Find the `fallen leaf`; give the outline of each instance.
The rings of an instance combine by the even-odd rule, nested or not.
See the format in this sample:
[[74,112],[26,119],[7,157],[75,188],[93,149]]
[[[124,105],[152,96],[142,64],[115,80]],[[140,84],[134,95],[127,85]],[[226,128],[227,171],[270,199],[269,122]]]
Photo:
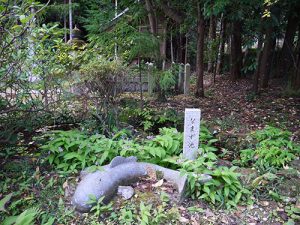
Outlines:
[[152,187],[157,187],[155,188],[162,186],[162,185],[164,181],[162,178],[161,180],[160,180],[154,184],[153,183]]
[[10,200],[12,196],[12,193],[11,193],[7,195],[2,199],[0,201],[0,211],[6,212],[5,206]]
[[157,180],[156,173],[156,172],[153,168],[149,167],[147,167],[146,170],[147,170],[147,174],[151,179],[156,180]]
[[65,189],[69,187],[67,179],[63,184],[63,189]]

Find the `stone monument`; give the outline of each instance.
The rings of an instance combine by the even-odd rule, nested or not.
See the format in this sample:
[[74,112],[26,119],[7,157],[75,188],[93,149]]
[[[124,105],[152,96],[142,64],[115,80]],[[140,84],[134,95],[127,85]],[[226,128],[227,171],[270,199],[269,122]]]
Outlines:
[[190,160],[193,160],[197,158],[198,151],[199,145],[200,122],[201,115],[201,111],[200,109],[192,108],[189,108],[185,109],[184,130],[184,134],[183,153],[183,157]]

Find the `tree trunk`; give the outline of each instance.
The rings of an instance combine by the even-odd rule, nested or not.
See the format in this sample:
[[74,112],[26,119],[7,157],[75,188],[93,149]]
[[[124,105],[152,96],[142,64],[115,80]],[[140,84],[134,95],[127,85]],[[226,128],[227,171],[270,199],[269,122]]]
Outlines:
[[[291,81],[291,86],[293,90],[298,91],[300,90],[300,38],[298,38],[297,48],[298,50],[296,63],[295,68]],[[300,25],[299,27],[299,35],[300,33]]]
[[197,83],[195,96],[198,97],[204,97],[204,87],[203,83],[204,67],[204,41],[205,35],[204,37],[205,31],[205,27],[204,18],[201,7],[200,8],[200,3],[198,3],[198,19],[197,30],[198,34],[197,43],[197,50],[196,65]]
[[224,58],[225,39],[226,29],[226,21],[224,17],[224,15],[221,20],[221,26],[220,37],[220,41],[218,53],[218,58],[217,63],[216,74],[221,74],[223,72]]
[[171,31],[170,36],[170,50],[171,60],[172,66],[174,62],[174,58],[173,43],[173,36]]
[[294,14],[294,10],[291,10],[287,13],[289,14],[288,19],[283,46],[280,55],[279,60],[279,64],[277,72],[277,77],[284,77],[285,74],[291,72],[291,70],[290,69],[293,63],[292,63],[294,59],[293,50],[294,48],[293,43],[297,28],[298,19],[296,15]]
[[294,75],[292,81],[292,89],[296,91],[299,91],[300,89],[300,50],[298,54],[297,67],[294,73]]
[[177,62],[180,63],[184,63],[185,59],[185,48],[186,38],[184,34],[179,34],[179,39],[177,51]]
[[259,34],[258,41],[257,51],[256,58],[256,69],[253,79],[253,91],[256,95],[258,93],[259,89],[258,90],[259,84],[259,78],[260,72],[259,74],[260,69],[260,65],[261,61],[262,53],[261,51],[263,43],[263,39],[262,34]]
[[214,57],[213,57],[215,53],[212,51],[214,51],[213,46],[213,42],[215,41],[216,37],[216,17],[212,15],[210,18],[209,35],[209,54],[208,69],[208,73],[212,73],[214,69]]
[[241,22],[239,21],[236,21],[232,22],[232,33],[230,41],[231,41],[230,46],[231,50],[230,59],[230,67],[231,79],[234,81],[240,78],[241,78],[241,74],[242,58],[243,58],[242,51],[242,43],[241,30],[242,32]]
[[155,14],[153,7],[153,2],[150,0],[145,0],[146,7],[147,13],[148,11],[148,16],[151,32],[152,34],[156,34],[157,32],[157,22]]
[[64,0],[64,13],[63,17],[64,31],[64,40],[66,44],[67,42],[67,17],[66,6],[67,0]]
[[160,54],[162,61],[162,70],[165,70],[166,64],[165,66],[166,62],[166,57],[167,41],[167,22],[163,22],[162,25],[163,26],[162,31],[162,40],[160,46]]
[[188,62],[188,34],[186,34],[185,49],[185,57],[184,64],[186,65]]
[[261,64],[259,70],[261,81],[261,87],[263,88],[267,88],[270,76],[270,70],[272,62],[272,58],[273,54],[276,44],[276,38],[274,37],[273,36],[274,27],[272,25],[268,25],[266,31],[264,45],[261,60]]
[[72,0],[69,0],[69,24],[70,36],[70,40],[72,40],[72,34],[73,27],[72,23],[73,25],[72,14]]

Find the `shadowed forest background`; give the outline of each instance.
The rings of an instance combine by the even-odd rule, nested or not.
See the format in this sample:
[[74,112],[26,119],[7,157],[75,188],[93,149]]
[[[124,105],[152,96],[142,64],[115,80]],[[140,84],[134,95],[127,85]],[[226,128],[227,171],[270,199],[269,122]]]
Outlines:
[[[36,1],[0,0],[0,218],[1,224],[204,224],[300,224],[300,160],[300,2],[296,0],[121,0],[83,0]],[[172,186],[155,175],[145,178],[134,184],[135,195],[129,201],[118,197],[110,204],[104,204],[100,201],[92,202],[94,206],[89,214],[80,214],[72,208],[71,199],[81,170],[90,167],[95,171],[119,155],[126,157],[136,155],[139,161],[149,162],[180,171],[188,176],[188,185],[185,202],[175,202]],[[182,159],[184,108],[201,108],[201,116],[199,157],[193,161]],[[200,186],[198,175],[204,173],[211,175],[213,180]]]

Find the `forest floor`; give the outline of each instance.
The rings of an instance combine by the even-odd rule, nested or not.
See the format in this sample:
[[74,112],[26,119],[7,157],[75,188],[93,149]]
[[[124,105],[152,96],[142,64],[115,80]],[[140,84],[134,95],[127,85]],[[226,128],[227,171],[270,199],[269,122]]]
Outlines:
[[[284,94],[284,89],[282,85],[282,81],[278,79],[271,80],[270,88],[256,96],[251,93],[252,80],[248,79],[242,79],[235,82],[234,83],[225,76],[217,76],[215,85],[211,83],[208,77],[205,78],[205,98],[196,98],[193,96],[178,95],[173,97],[169,97],[167,102],[160,102],[153,100],[148,103],[150,107],[163,109],[170,108],[184,112],[184,108],[200,108],[203,119],[216,125],[216,129],[226,130],[228,132],[238,132],[243,133],[252,130],[259,129],[268,124],[272,124],[278,127],[285,127],[289,130],[296,133],[294,134],[300,139],[300,96],[296,97],[290,97]],[[191,93],[194,93],[195,85],[191,85]]]
[[[300,224],[297,220],[288,220],[299,216],[297,208],[300,212],[300,160],[295,160],[291,166],[295,171],[291,174],[285,169],[277,173],[284,178],[277,181],[271,181],[263,177],[259,192],[252,194],[253,205],[245,206],[239,206],[235,209],[227,210],[220,208],[215,208],[199,200],[186,199],[183,203],[178,203],[172,199],[177,193],[167,181],[157,185],[158,180],[144,179],[133,185],[135,189],[135,195],[129,200],[124,200],[117,196],[114,202],[115,207],[110,214],[110,221],[117,221],[121,218],[113,218],[117,213],[122,212],[126,213],[129,209],[134,213],[138,213],[138,206],[142,199],[154,209],[158,209],[162,205],[168,209],[168,216],[172,217],[172,213],[180,215],[177,221],[170,220],[169,224],[190,224],[194,225],[211,224],[241,225],[239,224],[260,225]],[[293,132],[294,141],[300,142],[300,97],[285,97],[279,80],[273,80],[271,88],[257,96],[251,95],[249,91],[251,81],[246,79],[240,80],[234,83],[223,77],[218,76],[215,85],[206,85],[205,98],[198,99],[192,96],[177,95],[173,97],[169,97],[167,102],[160,102],[148,97],[146,101],[149,108],[162,109],[168,108],[183,112],[185,108],[200,108],[204,120],[225,137],[224,145],[228,145],[229,151],[237,151],[238,139],[233,142],[228,142],[228,136],[245,136],[249,131],[262,128],[267,124],[288,129]],[[14,191],[16,196],[22,196],[9,207],[12,212],[20,206],[29,205],[39,205],[41,209],[48,212],[55,217],[60,217],[58,224],[97,224],[91,221],[92,215],[74,213],[70,205],[70,197],[73,193],[75,184],[79,179],[75,176],[66,177],[54,172],[48,167],[43,165],[40,153],[35,144],[22,143],[22,145],[10,149],[10,155],[1,161],[0,166],[2,173],[0,174],[1,190],[7,193]],[[266,197],[269,190],[274,190],[278,187],[282,189],[281,194],[289,192],[290,196],[281,197],[279,202]],[[240,172],[246,179],[258,176],[256,171],[251,168],[242,168]],[[232,158],[226,156],[220,163],[231,165]],[[122,96],[138,99],[138,94],[127,93]],[[104,216],[101,220],[104,224],[120,224],[117,222],[109,222]],[[167,193],[169,200],[162,200],[160,193]],[[4,194],[0,193],[0,199],[4,198]],[[194,84],[190,89],[194,90]]]
[[[267,125],[278,127],[289,130],[293,133],[293,141],[300,142],[300,97],[293,97],[286,95],[280,79],[275,79],[271,81],[269,89],[257,95],[251,94],[251,80],[247,79],[243,79],[239,80],[234,83],[224,76],[217,76],[215,84],[212,84],[206,76],[205,81],[205,98],[196,98],[192,95],[186,97],[184,94],[168,97],[166,102],[160,102],[153,98],[147,98],[146,103],[149,108],[162,110],[169,109],[173,109],[179,112],[184,112],[185,108],[201,108],[201,117],[209,124],[213,126],[212,128],[220,134],[219,137],[224,140],[223,146],[232,151],[238,151],[240,142],[250,131],[261,129]],[[291,203],[300,210],[300,199],[294,196],[286,198],[284,202],[277,202],[264,197],[266,189],[272,189],[273,187],[266,185],[253,199],[254,204],[249,207],[245,206],[239,206],[235,211],[228,211],[220,209],[214,209],[203,203],[203,202],[187,200],[178,207],[181,215],[181,222],[178,224],[228,224],[233,225],[244,224],[257,225],[268,224],[272,225],[287,224],[293,224],[287,222],[290,217],[288,214]],[[300,194],[300,169],[299,160],[294,162],[294,169],[298,170],[298,175],[291,179],[288,174],[290,183],[281,186],[284,190],[289,185],[296,187]],[[253,175],[253,170],[244,168],[240,171],[245,177]],[[228,156],[222,163],[228,166],[234,158]],[[123,96],[138,99],[140,95],[129,93]],[[195,85],[191,85],[191,94],[195,89]],[[192,212],[196,208],[201,210]],[[300,224],[300,222],[295,222],[295,224]]]

